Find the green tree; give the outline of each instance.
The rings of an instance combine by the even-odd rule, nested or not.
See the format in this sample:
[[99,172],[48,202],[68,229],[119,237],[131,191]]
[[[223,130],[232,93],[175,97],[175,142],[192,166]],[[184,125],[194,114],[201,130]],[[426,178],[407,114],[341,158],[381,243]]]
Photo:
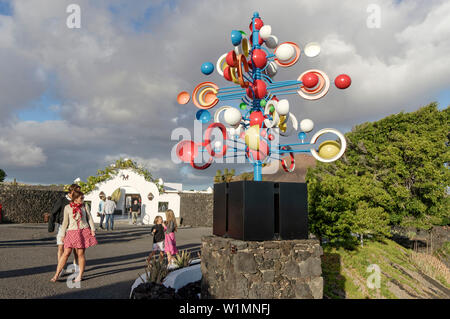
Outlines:
[[231,182],[233,178],[235,175],[235,171],[234,169],[228,170],[228,168],[225,168],[224,171],[223,175],[221,171],[222,170],[218,170],[217,169],[216,174],[214,177],[214,182],[217,183],[227,182]]
[[390,236],[389,216],[382,207],[369,207],[368,202],[360,201],[356,210],[355,214],[351,214],[350,218],[351,222],[350,228],[353,233],[357,234],[360,240],[361,247],[363,247],[364,241],[364,236],[383,237]]
[[350,234],[355,226],[355,217],[358,208],[365,202],[369,208],[378,209],[380,214],[388,213],[390,225],[406,225],[424,228],[428,228],[435,224],[446,224],[449,220],[448,208],[450,204],[446,189],[450,181],[450,172],[444,164],[449,162],[450,152],[448,146],[449,108],[439,111],[435,102],[414,112],[394,114],[376,122],[362,124],[355,127],[346,136],[348,146],[345,154],[341,159],[333,163],[318,163],[316,167],[308,169],[307,176],[310,220],[311,230],[321,237],[325,237],[335,243],[350,243],[355,240]]
[[7,176],[4,170],[0,169],[0,182],[3,182],[6,176]]

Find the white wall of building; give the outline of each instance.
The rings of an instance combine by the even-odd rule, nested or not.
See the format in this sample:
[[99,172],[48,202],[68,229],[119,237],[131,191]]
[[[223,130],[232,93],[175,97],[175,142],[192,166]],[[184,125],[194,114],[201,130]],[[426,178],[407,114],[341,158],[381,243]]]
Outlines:
[[[159,191],[155,183],[146,181],[144,177],[136,173],[130,169],[121,169],[115,177],[110,180],[97,184],[95,189],[90,193],[85,195],[85,200],[91,202],[91,213],[95,222],[99,222],[100,218],[97,216],[98,208],[100,200],[99,195],[102,190],[109,197],[116,189],[120,188],[124,190],[118,203],[118,208],[122,209],[124,205],[125,193],[136,193],[140,194],[142,202],[140,218],[144,224],[151,224],[157,215],[162,215],[165,220],[164,212],[158,212],[158,202],[168,202],[168,207],[173,210],[176,217],[180,217],[180,195],[176,192],[159,194]],[[152,193],[154,197],[151,201],[147,198],[149,193]],[[128,176],[128,178],[124,178],[123,176]]]

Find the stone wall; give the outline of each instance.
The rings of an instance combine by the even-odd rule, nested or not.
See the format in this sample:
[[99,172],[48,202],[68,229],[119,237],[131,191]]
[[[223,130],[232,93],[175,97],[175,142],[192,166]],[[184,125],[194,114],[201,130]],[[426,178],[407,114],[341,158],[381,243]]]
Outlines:
[[243,241],[215,236],[203,236],[202,241],[201,257],[202,281],[202,298],[222,298],[277,299],[298,298],[305,299],[310,298],[321,299],[323,295],[323,282],[320,256],[324,253],[318,240],[311,239],[303,240],[264,241],[264,242]]
[[0,202],[2,205],[2,222],[21,223],[40,223],[44,222],[43,213],[50,213],[54,203],[59,197],[63,196],[64,192],[56,188],[32,186],[17,186],[5,184],[0,184]]
[[213,194],[199,193],[180,193],[180,216],[182,219],[182,224],[187,226],[187,225],[195,227],[212,227],[213,213]]

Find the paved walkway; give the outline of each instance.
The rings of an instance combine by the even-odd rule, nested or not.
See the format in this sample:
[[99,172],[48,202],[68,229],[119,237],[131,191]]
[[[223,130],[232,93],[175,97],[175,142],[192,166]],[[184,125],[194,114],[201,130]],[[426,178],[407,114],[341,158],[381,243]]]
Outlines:
[[[149,234],[149,226],[117,225],[113,232],[97,231],[98,246],[87,249],[87,263],[84,278],[80,288],[68,288],[65,280],[55,283],[49,281],[56,269],[56,251],[55,237],[53,233],[47,233],[47,224],[0,224],[0,298],[128,298],[132,284],[139,275],[144,273],[145,259],[151,246],[152,238]],[[178,248],[195,251],[199,251],[202,235],[211,234],[212,228],[186,228],[179,229],[176,235]],[[70,256],[69,263],[74,259]]]

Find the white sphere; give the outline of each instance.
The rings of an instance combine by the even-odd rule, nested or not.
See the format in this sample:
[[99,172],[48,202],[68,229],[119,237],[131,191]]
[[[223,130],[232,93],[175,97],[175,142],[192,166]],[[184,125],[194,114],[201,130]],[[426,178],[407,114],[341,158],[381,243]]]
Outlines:
[[314,126],[314,124],[312,120],[309,119],[305,119],[300,122],[300,127],[301,131],[308,133],[309,132],[313,130]]
[[259,32],[260,36],[263,40],[265,40],[270,37],[271,33],[271,26],[269,25],[266,25],[262,26]]
[[276,75],[278,71],[278,66],[274,61],[270,61],[268,65],[266,69],[265,68],[265,73],[270,77],[272,77]]
[[234,108],[228,108],[224,113],[224,119],[227,124],[231,126],[235,126],[240,123],[242,117],[241,113],[238,109]]
[[277,104],[275,104],[275,107],[276,111],[278,114],[283,116],[288,114],[289,112],[289,101],[286,99],[281,99],[283,100],[279,100]]
[[287,43],[284,43],[279,46],[276,51],[276,57],[281,61],[287,61],[291,60],[294,56],[295,54],[295,50],[293,46]]
[[278,38],[276,36],[272,35],[270,35],[265,41],[265,43],[268,48],[275,49],[277,47],[278,43]]

